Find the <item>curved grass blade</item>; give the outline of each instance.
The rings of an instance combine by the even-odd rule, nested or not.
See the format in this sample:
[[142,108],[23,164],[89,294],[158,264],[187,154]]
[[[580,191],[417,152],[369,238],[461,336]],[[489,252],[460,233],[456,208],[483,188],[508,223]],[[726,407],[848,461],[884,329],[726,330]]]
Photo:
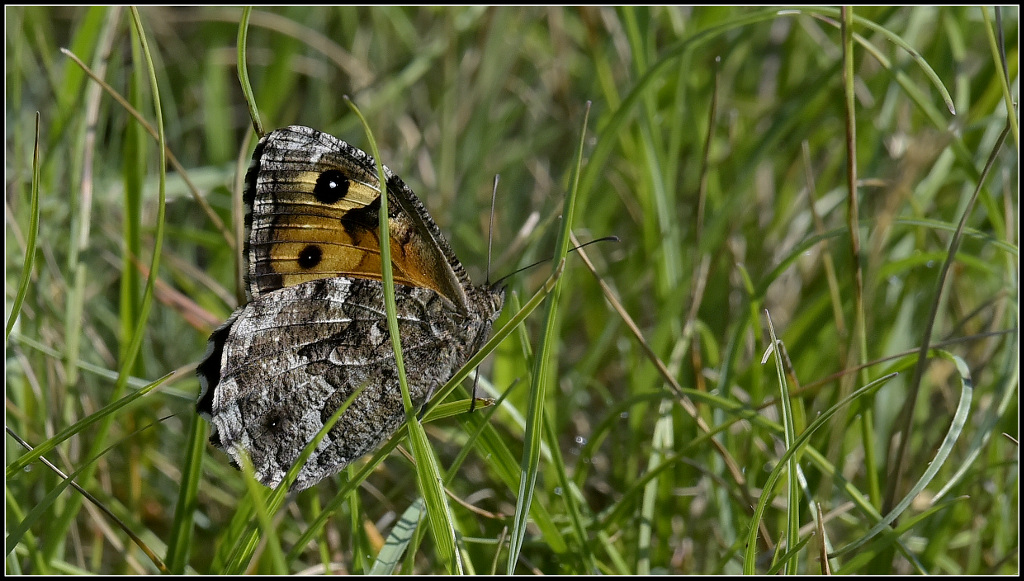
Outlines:
[[19,314],[26,295],[32,272],[36,250],[36,242],[39,226],[39,192],[40,170],[40,148],[39,144],[40,128],[40,115],[37,111],[35,127],[35,142],[33,150],[33,167],[30,202],[30,214],[29,229],[26,244],[26,254],[22,269],[22,275],[6,327],[5,338],[9,338]]
[[749,524],[744,559],[744,574],[756,574],[755,563],[757,554],[756,547],[758,524],[763,516],[771,497],[771,492],[781,475],[788,459],[802,449],[814,432],[824,426],[829,419],[846,406],[860,398],[878,389],[897,374],[888,374],[871,382],[864,386],[854,391],[818,416],[794,441],[792,446],[780,457],[775,467],[769,475],[762,489],[762,493]]
[[248,108],[254,131],[261,138],[265,133],[249,79],[247,65],[247,35],[249,22],[252,10],[252,6],[245,6],[240,19],[237,40],[237,70],[239,82],[244,98]]
[[963,359],[948,352],[944,352],[945,358],[953,362],[959,374],[961,383],[961,396],[948,431],[935,456],[919,479],[899,503],[863,536],[855,542],[833,553],[832,556],[839,556],[855,550],[886,528],[907,509],[917,496],[933,479],[948,458],[965,427],[973,395],[973,384],[969,368]]

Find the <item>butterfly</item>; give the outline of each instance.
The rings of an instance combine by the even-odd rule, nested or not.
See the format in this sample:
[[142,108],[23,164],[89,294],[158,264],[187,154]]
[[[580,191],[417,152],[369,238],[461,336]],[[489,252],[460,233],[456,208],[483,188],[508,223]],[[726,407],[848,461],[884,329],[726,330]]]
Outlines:
[[504,291],[487,285],[474,286],[434,221],[409,187],[385,166],[386,187],[381,189],[373,157],[341,140],[309,127],[292,126],[269,133],[258,142],[245,180],[246,236],[245,250],[247,302],[210,336],[207,352],[197,371],[202,387],[196,410],[212,424],[211,443],[227,452],[238,466],[246,454],[254,466],[256,479],[270,488],[279,485],[304,448],[355,390],[364,387],[301,468],[291,489],[304,490],[376,448],[399,428],[406,417],[385,313],[379,228],[380,194],[386,190],[395,298],[404,363],[412,402],[418,408],[483,345],[504,303]]

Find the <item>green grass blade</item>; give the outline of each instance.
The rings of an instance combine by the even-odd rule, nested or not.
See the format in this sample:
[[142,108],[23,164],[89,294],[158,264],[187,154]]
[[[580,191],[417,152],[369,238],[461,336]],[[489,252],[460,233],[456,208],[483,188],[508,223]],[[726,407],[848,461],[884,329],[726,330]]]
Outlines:
[[[5,9],[7,149],[5,364],[9,535],[31,513],[33,520],[8,539],[7,573],[135,575],[157,572],[159,559],[174,573],[447,573],[454,558],[466,573],[509,571],[530,574],[739,574],[751,555],[760,573],[1006,575],[1019,569],[1017,448],[1019,377],[1019,168],[1014,93],[1019,74],[1019,8],[961,6],[759,7],[722,6],[538,7],[138,7],[9,6]],[[244,300],[242,184],[258,132],[296,123],[366,144],[360,122],[340,97],[358,102],[386,161],[423,200],[471,279],[506,282],[506,303],[491,341],[421,409],[422,437],[412,449],[405,424],[376,450],[309,490],[281,498],[253,484],[205,445],[193,372],[213,328]],[[553,254],[576,161],[584,102],[594,101],[571,225],[580,240],[616,235],[621,242],[578,253],[593,276],[547,277],[555,263],[502,276]],[[925,487],[891,524],[879,529],[957,429],[960,435]],[[768,337],[765,309],[785,343],[784,377],[759,361]],[[966,424],[951,430],[949,421],[964,401],[955,356],[968,366],[974,391]],[[516,515],[527,447],[540,444],[531,501]],[[168,178],[161,189],[152,77],[159,88]],[[553,329],[533,311],[562,283]],[[468,414],[470,381],[501,403]],[[39,458],[73,472],[81,491],[47,495],[65,481]],[[484,211],[499,173],[490,261]],[[849,393],[895,371],[884,389],[847,401]],[[143,398],[125,399],[172,370],[180,370]],[[546,392],[528,418],[537,373]],[[26,455],[14,433],[40,448]],[[856,153],[856,177],[845,171],[850,152]],[[425,502],[425,487],[447,497]]]
[[38,111],[36,117],[36,133],[32,165],[33,171],[31,187],[29,232],[27,239],[25,257],[22,268],[22,275],[6,327],[5,339],[8,339],[20,313],[32,276],[33,265],[36,252],[36,241],[39,225],[39,189],[40,173],[39,127],[40,119]]
[[243,8],[238,30],[237,45],[237,72],[244,99],[248,107],[254,130],[257,136],[262,137],[265,133],[248,74],[248,60],[246,55],[249,21],[253,7],[247,6]]
[[836,551],[833,556],[839,556],[856,550],[877,534],[886,528],[908,508],[913,501],[935,477],[952,452],[966,425],[974,390],[969,369],[962,358],[947,353],[945,357],[955,364],[961,384],[960,398],[952,421],[944,439],[931,462],[918,480],[907,493],[881,521],[876,524],[858,540]]
[[883,385],[896,374],[892,374],[880,378],[856,390],[820,415],[795,439],[792,446],[779,458],[775,467],[766,480],[761,497],[756,508],[749,527],[744,558],[744,570],[746,574],[755,574],[754,566],[756,555],[758,524],[771,498],[771,492],[791,457],[800,452],[813,433],[826,424],[827,420],[851,403],[862,397],[872,393]]
[[[394,281],[389,244],[380,244],[385,303],[391,342],[393,346],[401,391],[406,413],[408,433],[416,464],[417,480],[425,501],[428,520],[439,555],[450,573],[462,571],[462,562],[456,547],[455,527],[450,508],[441,485],[440,470],[422,426],[416,416],[417,411],[412,403],[406,378],[395,301]],[[381,194],[379,215],[380,225],[380,240],[390,240],[387,186],[387,181],[373,135],[365,119],[352,102],[348,101],[349,106],[361,120],[369,142],[370,149],[377,166]]]
[[36,446],[30,451],[17,458],[6,469],[6,479],[16,478],[18,473],[41,456],[50,452],[62,442],[88,428],[95,428],[97,424],[133,403],[149,393],[171,378],[175,374],[168,374],[133,393],[117,400],[63,430],[57,434]]
[[[214,564],[216,569],[222,569],[230,574],[242,574],[248,568],[259,540],[257,525],[261,526],[264,530],[272,526],[269,516],[280,510],[284,504],[289,490],[304,465],[323,439],[330,431],[355,399],[367,388],[365,384],[355,390],[324,423],[320,430],[305,446],[278,486],[269,494],[265,494],[261,486],[254,479],[251,465],[247,466],[246,485],[249,494],[239,508],[231,525],[232,534],[228,535]],[[273,547],[273,566],[280,572],[288,572],[285,567],[286,557],[280,553],[277,538]],[[250,520],[254,514],[258,517],[256,522]]]
[[[521,463],[521,473],[506,573],[513,574],[526,534],[526,522],[539,469],[543,419],[547,388],[552,368],[559,285],[555,284],[549,304],[544,332],[540,338],[540,348],[536,351],[531,384],[531,396],[527,413],[527,425],[524,437],[525,447]],[[576,157],[576,166],[572,183],[565,199],[562,215],[562,224],[555,252],[555,272],[561,271],[569,245],[569,234],[571,230],[582,165],[589,107],[589,102],[582,126]]]
[[378,554],[368,574],[375,575],[389,575],[393,574],[407,547],[412,540],[414,533],[423,515],[424,509],[424,502],[422,498],[417,498],[405,511],[388,536],[385,545]]
[[[799,515],[800,499],[799,495],[797,454],[791,454],[786,467],[787,485],[786,520],[787,524],[785,534],[787,554],[780,559],[784,573],[795,573],[797,569],[796,549],[801,545],[799,541]],[[775,363],[776,378],[779,388],[780,415],[784,429],[784,444],[787,451],[792,447],[796,439],[796,429],[794,423],[794,414],[789,395],[789,388],[786,380],[782,355],[783,345],[776,335],[770,314],[765,312],[771,344],[769,348]]]
[[189,419],[188,441],[190,445],[187,449],[182,461],[183,469],[170,537],[167,543],[166,561],[169,572],[176,574],[185,573],[194,536],[195,515],[198,508],[198,494],[201,481],[203,459],[205,455],[206,433],[204,422],[197,414],[192,414]]

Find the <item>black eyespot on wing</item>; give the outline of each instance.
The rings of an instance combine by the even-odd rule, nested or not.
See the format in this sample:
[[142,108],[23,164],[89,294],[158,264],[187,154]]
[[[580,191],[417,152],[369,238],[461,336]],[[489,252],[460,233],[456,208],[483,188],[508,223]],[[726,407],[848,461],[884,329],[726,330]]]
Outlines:
[[318,201],[325,204],[334,204],[347,196],[350,185],[350,181],[341,171],[332,169],[324,171],[318,178],[313,192]]
[[272,410],[266,414],[266,415],[263,419],[263,427],[265,432],[272,433],[279,429],[282,425],[284,421],[284,417],[278,410]]
[[308,270],[319,265],[323,257],[322,249],[316,245],[307,245],[299,254],[297,260],[299,267],[305,270]]

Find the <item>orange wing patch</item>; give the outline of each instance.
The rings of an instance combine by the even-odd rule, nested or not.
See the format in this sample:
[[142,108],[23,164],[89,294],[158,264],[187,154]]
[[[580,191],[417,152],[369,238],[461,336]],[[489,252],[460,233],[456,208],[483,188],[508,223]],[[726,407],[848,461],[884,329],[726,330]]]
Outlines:
[[[322,172],[304,171],[266,176],[273,193],[255,202],[265,207],[254,208],[250,249],[252,283],[261,293],[321,278],[345,277],[381,280],[379,225],[379,190],[374,179],[372,184],[357,180],[345,171],[333,168]],[[389,222],[392,263],[396,283],[427,288],[447,296],[446,273],[441,269],[427,240],[417,233],[411,219],[403,214],[393,212]]]

